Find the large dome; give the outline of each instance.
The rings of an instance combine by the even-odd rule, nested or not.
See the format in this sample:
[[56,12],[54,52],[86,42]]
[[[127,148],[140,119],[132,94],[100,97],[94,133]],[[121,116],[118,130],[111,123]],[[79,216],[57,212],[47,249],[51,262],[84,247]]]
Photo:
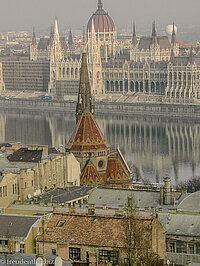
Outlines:
[[98,8],[96,12],[91,16],[88,22],[87,28],[87,32],[88,30],[91,32],[92,25],[92,21],[93,19],[94,27],[96,32],[111,32],[115,31],[115,27],[114,23],[112,19],[103,9],[102,1],[100,0],[98,0]]

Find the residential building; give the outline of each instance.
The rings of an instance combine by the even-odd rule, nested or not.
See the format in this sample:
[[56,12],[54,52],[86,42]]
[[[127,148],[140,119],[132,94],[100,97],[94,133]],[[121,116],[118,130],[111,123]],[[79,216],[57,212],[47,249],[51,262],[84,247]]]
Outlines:
[[[42,147],[37,146],[37,149],[33,149],[33,145],[29,148],[21,148],[6,157],[6,154],[1,155],[0,160],[1,165],[0,186],[0,207],[6,207],[15,200],[23,200],[39,194],[48,189],[57,187],[62,188],[71,185],[80,185],[80,166],[76,159],[72,153],[58,153],[56,150],[49,154],[44,152]],[[52,150],[47,147],[47,152]]]
[[[156,217],[134,217],[132,221],[135,231],[129,233],[134,235],[134,240],[139,251],[136,256],[134,248],[130,247],[128,241],[129,231],[127,231],[127,226],[130,221],[129,216],[97,215],[94,210],[88,210],[88,214],[59,212],[54,212],[49,220],[45,225],[44,230],[36,237],[37,254],[56,254],[66,260],[71,259],[78,264],[96,265],[97,261],[102,265],[129,265],[130,252],[133,251],[135,259],[139,260],[143,254],[149,254],[152,252],[156,254],[162,259],[164,259],[165,247],[165,229]],[[140,244],[136,242],[138,241],[136,232],[140,232]],[[145,261],[139,265],[147,265]]]
[[3,254],[18,253],[16,252],[23,253],[35,253],[35,238],[37,235],[41,226],[42,226],[42,222],[43,218],[40,216],[34,216],[16,215],[0,214],[0,253]]

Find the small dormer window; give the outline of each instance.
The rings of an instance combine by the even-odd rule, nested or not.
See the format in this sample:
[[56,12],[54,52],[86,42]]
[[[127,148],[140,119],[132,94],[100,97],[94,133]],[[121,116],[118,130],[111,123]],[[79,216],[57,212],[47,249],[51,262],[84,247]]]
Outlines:
[[62,220],[58,221],[58,222],[56,226],[56,228],[62,228],[65,224],[65,220]]

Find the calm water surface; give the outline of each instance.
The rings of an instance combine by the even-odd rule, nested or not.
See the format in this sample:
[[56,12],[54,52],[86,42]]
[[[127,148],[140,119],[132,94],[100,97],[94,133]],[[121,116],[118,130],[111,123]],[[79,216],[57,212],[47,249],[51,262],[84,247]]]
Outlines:
[[[162,181],[163,177],[167,175],[172,177],[173,184],[186,180],[195,176],[200,176],[200,120],[188,119],[157,118],[144,116],[140,117],[132,116],[132,117],[109,115],[105,116],[97,115],[96,119],[112,148],[115,148],[118,144],[128,163],[131,162],[138,167],[143,178],[153,182],[158,182]],[[59,147],[61,144],[65,145],[71,134],[75,124],[75,117],[73,113],[44,113],[37,111],[33,112],[27,111],[20,112],[12,111],[0,111],[0,142],[9,141],[16,141],[25,144],[45,144],[51,146]]]

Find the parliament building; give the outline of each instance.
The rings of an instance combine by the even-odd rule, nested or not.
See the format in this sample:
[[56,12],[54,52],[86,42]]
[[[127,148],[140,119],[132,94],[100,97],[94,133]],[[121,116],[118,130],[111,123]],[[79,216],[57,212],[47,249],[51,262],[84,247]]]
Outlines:
[[[150,36],[141,37],[137,37],[136,27],[133,24],[133,34],[131,44],[125,49],[119,42],[117,36],[117,30],[113,20],[110,16],[103,8],[102,0],[98,0],[97,10],[92,15],[89,19],[84,37],[86,38],[87,54],[87,59],[90,83],[93,97],[107,98],[112,99],[115,97],[126,96],[132,97],[133,101],[138,95],[140,99],[151,97],[157,98],[161,97],[163,102],[180,102],[185,103],[198,101],[200,84],[199,76],[200,72],[200,58],[198,49],[191,47],[191,49],[181,49],[176,39],[175,25],[173,24],[171,40],[166,36],[159,36],[157,32],[155,22],[152,25],[152,32]],[[68,99],[68,95],[76,95],[78,91],[80,75],[81,61],[81,55],[74,52],[73,40],[71,30],[69,36],[68,44],[59,35],[57,17],[55,23],[54,30],[51,30],[50,38],[41,38],[38,43],[34,32],[32,43],[30,47],[30,60],[35,61],[49,61],[49,66],[50,76],[47,90],[51,96],[60,99]]]

